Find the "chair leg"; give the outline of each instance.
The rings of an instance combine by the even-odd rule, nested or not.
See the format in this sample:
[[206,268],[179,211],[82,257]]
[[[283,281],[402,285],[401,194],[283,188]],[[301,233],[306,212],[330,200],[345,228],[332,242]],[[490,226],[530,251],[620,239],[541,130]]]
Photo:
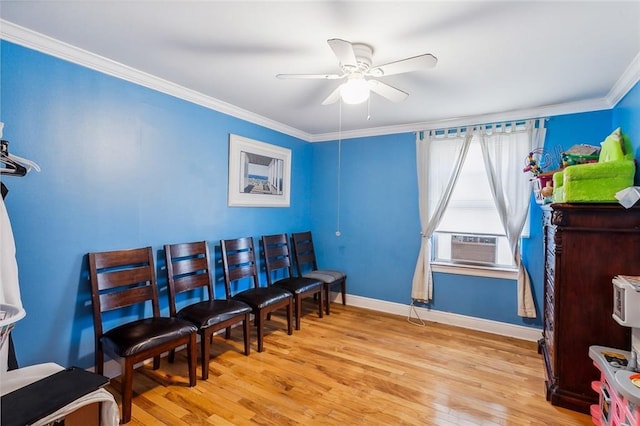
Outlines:
[[290,302],[287,306],[287,319],[288,335],[292,335],[293,333],[292,321],[293,313],[293,300],[290,300]]
[[227,339],[227,340],[231,338],[231,326],[230,326],[226,328],[225,333],[225,339]]
[[95,356],[95,368],[97,373],[101,375],[103,375],[104,369],[104,355],[101,347],[99,345],[96,349]]
[[132,387],[133,383],[133,360],[130,358],[125,358],[123,363],[121,363],[122,369],[121,383],[122,405],[122,423],[127,423],[131,421],[132,403],[132,399],[133,391]]
[[172,349],[169,351],[168,358],[169,363],[173,363],[175,359],[175,349]]
[[342,303],[344,305],[346,305],[346,279],[347,278],[343,279],[341,285]]
[[244,352],[247,357],[250,353],[250,315],[251,314],[247,313],[243,321],[243,328],[244,348]]
[[155,370],[159,369],[160,365],[160,355],[153,357],[153,370]]
[[324,296],[326,300],[325,302],[326,304],[326,314],[329,315],[330,315],[330,287],[328,283],[325,283],[323,284]]
[[324,301],[322,289],[313,296],[316,297],[318,301],[318,314],[320,318],[323,318],[324,308],[323,303]]
[[[192,387],[196,385],[197,379],[196,367],[197,361],[197,349],[196,332],[191,333],[189,341],[187,344],[188,368],[189,372],[189,386]],[[208,365],[207,368],[208,371]]]
[[263,352],[263,346],[264,330],[263,328],[266,316],[267,316],[261,309],[255,317],[254,320],[256,324],[257,334],[257,348],[258,352]]
[[295,329],[300,331],[301,327],[301,312],[302,298],[300,294],[294,296],[294,298],[293,302],[295,305]]
[[213,332],[206,329],[201,332],[200,338],[201,348],[201,355],[202,377],[203,381],[208,379],[208,368],[210,357],[210,337],[212,336]]

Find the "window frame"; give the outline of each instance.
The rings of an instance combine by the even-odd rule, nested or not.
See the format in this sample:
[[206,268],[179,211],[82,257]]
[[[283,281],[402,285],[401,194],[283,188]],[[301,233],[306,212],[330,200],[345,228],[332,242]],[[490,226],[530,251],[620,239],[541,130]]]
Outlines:
[[[493,237],[506,239],[506,233],[488,233],[461,231],[453,231],[449,229],[445,231],[434,231],[430,238],[431,242],[431,262],[433,272],[448,273],[462,275],[469,275],[496,278],[517,279],[518,275],[518,266],[513,260],[511,265],[506,265],[498,263],[493,264],[458,261],[437,257],[437,243],[436,239],[438,234],[455,234],[472,235],[482,237]],[[521,240],[530,236],[530,213],[528,215],[520,237]],[[475,134],[470,144],[480,144]],[[464,162],[471,161],[468,155]],[[493,209],[497,209],[492,198]],[[458,180],[456,187],[460,181]],[[483,169],[486,173],[484,166]]]

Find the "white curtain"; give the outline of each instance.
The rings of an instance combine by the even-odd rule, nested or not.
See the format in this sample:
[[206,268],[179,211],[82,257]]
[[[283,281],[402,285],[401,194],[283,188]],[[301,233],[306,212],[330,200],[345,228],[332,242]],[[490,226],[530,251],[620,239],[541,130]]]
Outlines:
[[489,127],[480,125],[476,130],[481,146],[484,162],[492,194],[511,249],[514,260],[518,268],[517,293],[518,315],[523,317],[536,318],[535,306],[532,295],[530,277],[525,267],[521,261],[520,250],[520,237],[528,215],[531,195],[531,186],[528,175],[522,172],[524,163],[529,153],[543,147],[545,134],[544,120],[539,120],[536,127],[536,120],[530,120],[516,127],[516,123],[504,124]]
[[473,133],[470,129],[462,128],[454,132],[445,132],[443,136],[436,141],[436,132],[418,133],[416,137],[416,152],[419,199],[419,210],[421,226],[421,245],[412,283],[412,300],[426,302],[432,300],[433,290],[431,263],[431,237],[442,217],[448,204],[467,153]]

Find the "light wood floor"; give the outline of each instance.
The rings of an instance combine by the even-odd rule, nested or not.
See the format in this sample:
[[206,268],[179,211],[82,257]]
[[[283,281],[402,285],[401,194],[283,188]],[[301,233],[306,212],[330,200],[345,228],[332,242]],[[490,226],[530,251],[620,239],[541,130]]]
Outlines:
[[[164,358],[158,371],[145,366],[135,371],[132,425],[238,425],[249,424],[272,425],[583,425],[592,424],[589,416],[553,406],[545,400],[543,364],[534,343],[433,323],[420,327],[409,324],[405,318],[332,303],[332,315],[319,319],[310,303],[305,307],[302,329],[289,336],[285,332],[283,315],[275,315],[267,328],[264,353],[255,352],[255,329],[252,338],[252,354],[246,358],[241,352],[241,331],[235,328],[229,342],[218,336],[214,339],[209,379],[189,389],[186,378],[186,359],[184,351],[177,354],[175,364],[171,365]],[[115,378],[108,387],[120,404],[119,379]]]

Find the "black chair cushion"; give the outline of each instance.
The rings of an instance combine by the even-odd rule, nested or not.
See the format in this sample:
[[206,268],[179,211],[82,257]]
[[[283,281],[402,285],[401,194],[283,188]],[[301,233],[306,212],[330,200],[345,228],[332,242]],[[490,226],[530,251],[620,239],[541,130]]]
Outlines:
[[251,307],[245,303],[237,300],[223,300],[218,300],[204,301],[187,306],[182,309],[177,313],[177,317],[189,321],[201,329],[209,327],[235,317],[248,313],[252,311]]
[[170,341],[190,334],[197,331],[197,328],[189,322],[181,319],[165,317],[159,318],[148,318],[139,320],[116,327],[108,331],[101,336],[102,343],[105,348],[109,348],[115,353],[122,357],[127,357],[158,346]]
[[278,281],[272,285],[276,287],[282,288],[294,294],[299,294],[314,290],[318,291],[322,288],[323,282],[319,280],[310,278],[298,277],[294,277],[290,278],[286,278]]
[[260,287],[258,288],[252,288],[241,292],[232,297],[235,300],[239,300],[246,303],[254,309],[262,309],[270,305],[275,304],[293,296],[290,292],[280,288],[274,287]]

